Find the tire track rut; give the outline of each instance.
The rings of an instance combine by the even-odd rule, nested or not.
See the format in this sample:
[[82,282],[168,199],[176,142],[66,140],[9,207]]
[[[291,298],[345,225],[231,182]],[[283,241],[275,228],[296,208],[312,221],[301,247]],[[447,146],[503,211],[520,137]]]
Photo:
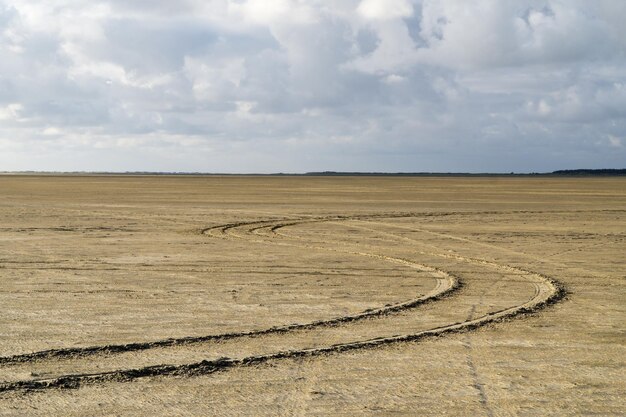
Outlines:
[[[159,365],[92,373],[69,374],[56,377],[8,382],[0,385],[0,392],[23,391],[51,388],[75,388],[82,385],[110,381],[130,381],[140,378],[162,376],[188,376],[203,375],[239,366],[248,366],[280,359],[322,355],[359,349],[372,348],[394,343],[414,341],[430,337],[437,337],[450,333],[465,332],[495,322],[509,319],[533,312],[562,298],[565,292],[561,285],[546,276],[519,268],[479,259],[444,253],[430,253],[418,251],[415,253],[454,259],[508,272],[522,274],[536,289],[535,295],[524,303],[490,312],[477,318],[469,317],[465,320],[409,334],[332,344],[327,346],[304,349],[283,350],[274,353],[248,356],[240,359],[222,358],[175,365]],[[369,257],[412,267],[422,272],[428,272],[437,277],[437,287],[423,297],[352,315],[307,323],[282,326],[261,330],[195,337],[162,340],[153,342],[60,349],[56,349],[0,358],[0,364],[26,363],[61,358],[66,359],[193,344],[230,339],[256,337],[271,334],[283,334],[301,330],[337,326],[372,318],[379,318],[412,309],[418,306],[450,295],[460,287],[460,281],[451,274],[436,268],[405,259],[369,252],[343,250],[315,245],[293,243],[293,237],[280,233],[279,229],[308,223],[339,222],[385,218],[417,217],[414,213],[386,214],[269,220],[233,223],[204,229],[200,233],[227,239],[243,239],[250,241],[308,248],[318,250],[326,250]],[[396,239],[405,237],[386,233]],[[369,230],[372,232],[386,234],[379,230]],[[435,213],[440,216],[447,213]]]

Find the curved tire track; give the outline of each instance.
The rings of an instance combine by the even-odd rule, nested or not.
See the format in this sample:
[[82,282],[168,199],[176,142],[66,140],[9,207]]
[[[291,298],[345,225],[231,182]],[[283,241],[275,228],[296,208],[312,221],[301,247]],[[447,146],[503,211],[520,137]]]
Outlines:
[[327,326],[334,326],[375,317],[379,317],[415,308],[426,303],[438,300],[451,295],[462,286],[461,280],[451,274],[421,264],[398,258],[363,253],[364,256],[370,256],[405,265],[438,275],[436,287],[424,296],[379,308],[366,310],[359,313],[305,323],[301,323],[272,327],[265,329],[225,333],[213,335],[165,339],[156,341],[69,348],[52,349],[10,356],[0,357],[0,365],[22,363],[58,358],[68,359],[95,355],[120,353],[176,346],[188,345],[213,341],[219,341],[250,337],[255,337],[272,334],[284,333],[296,330],[304,330]]
[[[11,382],[0,385],[0,392],[54,388],[75,388],[81,385],[109,381],[129,381],[139,378],[173,375],[191,376],[208,374],[233,367],[264,363],[272,360],[308,356],[314,356],[359,349],[371,348],[394,343],[414,341],[446,334],[467,331],[495,322],[502,321],[533,312],[559,300],[565,295],[565,291],[559,283],[546,276],[519,268],[475,258],[469,258],[454,254],[417,252],[490,267],[495,269],[524,275],[535,288],[534,296],[524,303],[494,311],[482,316],[410,334],[335,344],[323,347],[282,351],[270,354],[251,356],[240,359],[223,358],[180,365],[161,365],[104,372],[66,375],[54,378]],[[283,228],[307,223],[334,222],[380,218],[417,217],[407,213],[386,215],[337,216],[317,218],[289,219],[234,223],[204,229],[200,233],[228,239],[236,238],[263,243],[270,243],[348,253],[376,258],[409,266],[436,274],[439,278],[437,287],[430,293],[417,299],[353,315],[308,323],[275,327],[263,330],[197,337],[164,340],[153,342],[50,350],[10,357],[0,358],[0,363],[15,363],[62,357],[67,358],[106,353],[123,352],[241,337],[251,337],[274,333],[281,333],[324,326],[331,326],[372,317],[381,316],[413,308],[417,306],[447,296],[460,286],[459,280],[447,272],[408,260],[372,253],[331,249],[325,247],[272,241],[277,237],[294,238],[278,232]],[[373,229],[369,231],[411,240],[405,237]],[[245,235],[238,234],[243,229]]]

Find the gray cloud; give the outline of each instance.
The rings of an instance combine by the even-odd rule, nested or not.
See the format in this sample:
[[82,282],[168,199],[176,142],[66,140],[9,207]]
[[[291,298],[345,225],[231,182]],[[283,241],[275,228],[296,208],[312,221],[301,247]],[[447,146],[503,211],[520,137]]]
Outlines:
[[96,2],[83,1],[0,0],[0,170],[147,170],[261,172],[322,170],[453,171],[541,171],[573,167],[623,167],[626,162],[626,8],[623,1],[543,0],[412,1],[406,0],[276,1],[249,0]]

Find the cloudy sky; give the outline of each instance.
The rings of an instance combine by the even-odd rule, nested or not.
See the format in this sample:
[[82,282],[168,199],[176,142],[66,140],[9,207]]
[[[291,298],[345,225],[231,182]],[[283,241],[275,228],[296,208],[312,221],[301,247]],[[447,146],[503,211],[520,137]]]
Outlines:
[[200,171],[215,172],[400,171],[530,172],[572,168],[626,168],[626,1],[622,0],[153,0],[0,0],[0,171],[15,170]]

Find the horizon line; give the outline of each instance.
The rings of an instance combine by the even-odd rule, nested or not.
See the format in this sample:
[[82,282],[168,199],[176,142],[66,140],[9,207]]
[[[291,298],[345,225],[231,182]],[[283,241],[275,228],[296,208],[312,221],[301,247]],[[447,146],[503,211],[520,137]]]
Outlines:
[[611,168],[589,169],[573,169],[557,170],[549,172],[428,172],[396,172],[374,171],[316,171],[300,173],[286,172],[262,173],[234,173],[187,171],[39,171],[33,170],[11,171],[0,171],[0,175],[60,175],[77,176],[86,175],[137,176],[626,176],[626,168]]

